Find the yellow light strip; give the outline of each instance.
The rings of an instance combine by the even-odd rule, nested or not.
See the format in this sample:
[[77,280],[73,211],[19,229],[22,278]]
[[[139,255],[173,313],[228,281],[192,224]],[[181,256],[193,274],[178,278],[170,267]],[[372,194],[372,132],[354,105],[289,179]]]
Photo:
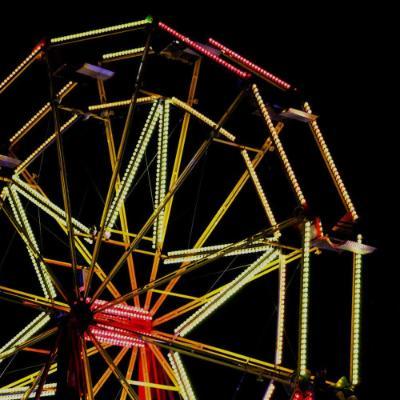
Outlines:
[[[29,386],[17,386],[19,387],[4,389],[0,389],[0,400],[20,400],[26,391],[29,390]],[[44,384],[44,386],[40,397],[45,397],[54,396],[56,393],[56,388],[57,384],[55,383]],[[36,394],[36,390],[34,390],[28,398],[34,398]]]
[[[258,177],[249,156],[247,150],[242,150],[241,153],[248,169],[253,182],[258,194],[271,226],[276,226],[277,223],[272,210],[264,192]],[[275,233],[277,239],[281,235],[278,229]]]
[[145,49],[145,47],[141,47],[137,48],[134,48],[115,52],[103,54],[102,57],[103,60],[111,60],[115,58],[126,57],[126,56],[137,55],[143,53]]
[[263,398],[263,400],[271,400],[276,388],[274,383],[275,382],[271,381]]
[[[15,145],[25,134],[45,117],[51,110],[51,105],[48,101],[44,106],[25,123],[9,140],[12,145]],[[57,93],[56,97],[61,99],[73,90],[77,85],[77,83],[70,81]]]
[[299,333],[299,343],[298,366],[298,372],[300,376],[306,376],[308,357],[308,333],[309,311],[309,292],[310,270],[310,254],[311,232],[311,222],[307,220],[304,224],[303,253],[302,256],[301,284],[300,299],[300,310]]
[[[164,102],[159,122],[159,129],[157,153],[157,165],[155,190],[154,209],[156,209],[164,199],[167,191],[167,164],[168,146],[169,124],[169,102]],[[153,242],[152,244],[153,248],[160,247],[163,239],[165,208],[159,214],[156,219],[153,226]]]
[[[168,252],[168,257],[164,260],[164,264],[172,264],[176,263],[196,261],[208,257],[213,251],[220,250],[232,245],[234,243],[229,243],[227,244],[222,244],[195,248],[183,250],[177,250]],[[225,254],[224,257],[227,257],[237,255],[243,255],[266,251],[270,249],[272,245],[262,245],[263,241],[254,242],[254,247],[250,247],[241,249],[233,250]],[[269,240],[273,241],[276,239],[272,238]],[[257,246],[258,242],[261,244]]]
[[[31,338],[34,334],[40,330],[50,320],[50,316],[49,316],[44,312],[42,312],[27,325],[17,334],[4,345],[0,349],[0,353],[16,348],[17,346]],[[3,361],[0,359],[0,363]]]
[[[24,209],[21,203],[17,192],[14,185],[9,188],[12,194],[8,198],[14,216],[19,225],[26,231],[28,238],[23,235],[21,236],[26,245],[27,250],[44,295],[47,298],[56,298],[56,292],[46,267],[36,254],[40,254],[39,247],[36,240]],[[31,248],[31,244],[34,248],[36,255]]]
[[306,206],[306,201],[302,191],[295,175],[293,171],[292,167],[281,142],[279,138],[278,134],[273,124],[270,116],[263,100],[260,94],[257,86],[254,83],[252,86],[252,90],[264,120],[270,132],[276,148],[282,161],[287,174],[295,192],[298,199],[301,205]]
[[286,260],[285,256],[281,253],[279,257],[279,300],[278,315],[277,330],[276,347],[275,362],[278,366],[282,364],[284,337],[285,312],[286,294]]
[[[90,111],[95,111],[113,108],[129,106],[131,102],[131,99],[127,99],[129,100],[124,100],[118,101],[99,104],[89,106],[88,109]],[[154,95],[150,96],[140,97],[137,100],[136,104],[143,104],[152,103],[157,100],[161,98],[161,96],[159,95]]]
[[[17,184],[12,186],[21,194],[61,224],[66,227],[66,214],[64,210],[63,210],[41,194],[33,189],[26,183],[17,176],[13,176],[13,180]],[[74,218],[72,218],[72,223],[75,228],[81,233],[90,234],[90,229],[80,222]]]
[[148,17],[145,19],[141,20],[123,24],[116,25],[98,29],[95,29],[79,33],[73,34],[52,38],[50,40],[50,44],[58,44],[68,42],[96,37],[101,36],[107,34],[112,34],[132,29],[133,28],[139,28],[147,25],[151,23],[153,18]]
[[124,203],[142,160],[143,160],[146,149],[162,111],[162,106],[157,102],[153,103],[153,104],[138,140],[134,150],[117,191],[109,209],[106,219],[106,226],[111,228],[114,226],[119,214],[119,210]]
[[[362,279],[362,255],[360,254],[354,253],[353,258],[353,279],[352,310],[351,333],[351,347],[350,370],[350,379],[352,385],[358,385],[360,382],[360,350],[361,316],[361,301]],[[357,235],[357,242],[361,244],[362,242],[362,235]]]
[[[35,150],[16,168],[15,173],[16,174],[18,175],[29,165],[56,139],[56,133],[54,133],[50,136]],[[78,115],[73,115],[68,121],[61,126],[60,133],[62,133],[67,129],[78,119]]]
[[168,352],[168,358],[177,380],[179,385],[179,391],[181,395],[184,400],[197,400],[187,374],[182,362],[180,355],[176,352]]
[[[332,157],[329,149],[322,134],[316,121],[314,120],[309,123],[311,130],[321,152],[328,169],[343,201],[348,212],[350,212],[352,217],[354,221],[358,219],[358,216],[352,201],[343,182],[338,170]],[[306,101],[304,104],[304,109],[307,113],[312,114],[312,110]]]
[[260,257],[234,279],[226,285],[224,287],[216,296],[197,310],[184,321],[174,330],[176,334],[182,337],[187,335],[189,333],[198,325],[211,314],[214,312],[244,286],[251,281],[251,279],[276,257],[279,253],[271,248]]
[[4,92],[6,88],[12,84],[25,69],[29,67],[36,58],[36,57],[42,50],[44,46],[44,43],[40,43],[40,44],[36,46],[30,54],[0,83],[0,94]]
[[[180,100],[175,97],[172,97],[170,101],[174,105],[188,112],[192,115],[197,118],[204,123],[209,126],[213,129],[217,129],[218,128],[218,124],[213,121],[190,106],[186,103]],[[222,127],[217,131],[231,141],[235,141],[236,137],[231,133]]]

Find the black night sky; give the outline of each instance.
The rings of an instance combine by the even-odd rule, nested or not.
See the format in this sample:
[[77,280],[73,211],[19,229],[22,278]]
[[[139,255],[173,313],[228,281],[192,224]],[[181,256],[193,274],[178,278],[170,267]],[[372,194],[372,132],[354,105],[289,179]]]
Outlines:
[[[78,2],[71,6],[64,2],[25,11],[22,16],[18,10],[3,13],[0,34],[3,39],[0,60],[0,80],[44,37],[72,33],[139,19],[151,13],[192,39],[202,42],[213,37],[298,87],[300,95],[294,99],[266,87],[264,99],[287,107],[292,101],[309,100],[344,180],[361,217],[360,228],[366,242],[379,250],[365,258],[363,292],[362,381],[359,399],[367,400],[384,391],[379,364],[384,362],[382,352],[383,333],[389,326],[382,327],[387,295],[383,273],[391,267],[384,232],[392,217],[387,201],[391,186],[389,172],[393,167],[389,152],[396,132],[386,130],[387,115],[397,111],[397,106],[388,112],[390,99],[380,89],[391,84],[391,77],[385,66],[389,61],[387,46],[390,28],[383,26],[385,13],[380,10],[356,8],[352,10],[337,2],[317,9],[307,2],[293,8],[289,5],[271,6],[266,1],[260,10],[248,3],[231,4],[222,12],[214,13],[211,5],[191,3],[176,11],[165,6],[161,9],[111,4],[82,8]],[[333,260],[319,261],[313,270],[311,312],[311,344],[315,369],[326,367],[333,381],[348,373],[347,337],[349,332],[351,257],[333,256]],[[250,352],[261,358],[265,340],[272,342],[276,286],[266,279],[256,283],[254,291],[255,299],[247,300],[254,292],[248,290],[239,295],[226,310],[196,331],[193,338],[209,343]],[[326,217],[328,231],[343,214],[332,184],[322,162],[318,161],[316,145],[302,128],[297,132],[294,124],[290,124],[284,143],[314,208],[315,213]],[[94,168],[103,149],[93,142],[93,126],[89,125],[82,139],[86,150],[78,150],[79,142],[68,142],[66,152],[72,184],[72,201],[87,223],[98,217],[96,206],[78,203],[86,189],[85,182],[105,197],[108,179],[105,170]],[[261,399],[267,383],[258,381],[254,377],[212,366],[183,358],[200,399]],[[7,154],[9,136],[37,106],[47,100],[48,87],[43,73],[39,71],[42,66],[34,70],[37,75],[27,73],[22,82],[9,89],[1,99],[0,154]],[[182,207],[182,212],[173,221],[195,220],[194,228],[182,228],[175,241],[192,243],[208,218],[207,207],[216,209],[210,194],[224,185],[224,174],[229,172],[211,150],[207,162],[199,166],[199,172],[187,190],[196,192],[200,206],[196,209]],[[217,121],[240,89],[240,82],[234,78],[226,78],[220,68],[206,61],[199,82],[199,107]],[[7,257],[2,258],[13,234],[2,215],[0,227],[0,282],[16,285],[7,271],[17,263],[29,263],[28,258],[19,259],[18,246],[24,245],[16,239]],[[159,73],[165,82],[161,88],[169,94],[177,92],[184,99],[191,67],[172,64]],[[250,203],[249,196],[233,212],[232,230],[242,227],[244,237],[255,228],[245,222],[258,210],[245,211]],[[157,92],[157,68],[164,64],[153,61],[145,72],[144,86]],[[278,195],[271,201],[278,209],[282,206],[282,218],[288,218],[294,209],[294,198],[281,200]],[[288,353],[295,352],[296,309],[289,311],[288,341],[293,348]],[[51,160],[44,160],[42,173],[44,184],[57,180],[56,170],[51,168]],[[126,87],[131,88],[138,63],[126,63],[122,72],[131,78]],[[84,48],[69,56],[71,60],[92,60],[91,50]],[[200,276],[197,288],[195,277],[187,286],[183,285],[177,290],[203,290],[204,277]],[[247,119],[233,118],[228,127],[246,132]],[[0,328],[1,346],[10,334],[4,318]],[[217,233],[216,242],[238,239],[241,235]],[[21,307],[0,305],[3,314],[20,312]],[[296,273],[293,274],[291,305],[296,304]],[[114,98],[130,96],[121,83]],[[276,161],[272,169],[271,185],[281,177],[273,172],[280,165]],[[133,33],[134,45],[124,38],[122,48],[140,44]],[[203,176],[212,175],[212,169],[220,170],[209,181],[202,184]],[[138,227],[151,210],[144,208]],[[44,248],[54,253],[52,238]],[[163,34],[159,36],[160,45],[169,42]],[[173,125],[179,123],[179,115],[172,114]],[[247,103],[242,107],[251,113],[252,105]],[[3,362],[0,366],[0,379],[5,382],[7,377],[2,377]],[[279,399],[290,398],[282,390]],[[179,87],[181,76],[185,79],[184,87]],[[46,133],[53,129],[43,124]],[[387,342],[384,351],[392,350]],[[117,254],[109,254],[110,259],[114,260]],[[22,356],[17,367],[23,367]],[[92,165],[84,168],[85,161]]]

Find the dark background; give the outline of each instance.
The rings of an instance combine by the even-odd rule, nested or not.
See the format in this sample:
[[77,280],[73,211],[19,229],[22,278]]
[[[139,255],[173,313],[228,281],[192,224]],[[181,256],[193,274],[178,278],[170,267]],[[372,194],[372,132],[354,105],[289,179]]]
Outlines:
[[[372,399],[378,391],[394,392],[383,382],[385,354],[392,352],[392,342],[385,336],[390,327],[385,315],[388,302],[387,276],[393,276],[391,261],[386,249],[387,233],[393,219],[392,206],[391,171],[396,168],[391,155],[395,132],[386,126],[387,121],[393,118],[397,108],[388,94],[383,95],[383,89],[396,93],[392,86],[398,81],[385,66],[390,64],[391,25],[388,17],[390,13],[382,8],[349,8],[345,5],[337,3],[318,8],[308,3],[294,8],[290,6],[273,7],[266,3],[262,9],[245,3],[227,6],[224,12],[216,13],[213,6],[201,4],[187,4],[177,12],[170,9],[147,10],[115,5],[93,5],[93,9],[82,9],[79,4],[70,5],[54,3],[48,8],[33,9],[29,11],[4,13],[0,31],[3,42],[0,63],[0,70],[2,77],[43,37],[79,31],[137,19],[151,13],[192,38],[201,41],[210,36],[222,42],[299,87],[320,118],[320,125],[362,219],[362,231],[367,242],[379,249],[375,254],[366,258],[363,311],[362,373],[363,377],[362,399]],[[316,276],[316,294],[324,292],[323,283],[329,287],[329,302],[323,305],[316,304],[314,315],[331,314],[332,330],[324,333],[324,337],[315,337],[317,345],[330,350],[328,369],[339,370],[341,365],[346,369],[347,357],[335,344],[337,338],[348,333],[348,315],[336,311],[336,304],[347,301],[346,295],[342,293],[341,276],[320,273],[321,282]],[[206,385],[205,379],[193,378],[195,387],[215,385],[215,392],[224,394],[217,398],[253,398],[253,391],[246,392],[246,380],[240,374],[230,375],[218,369],[215,380]],[[2,146],[8,136],[0,126]],[[2,102],[2,111],[17,118]],[[314,319],[312,323],[317,331],[321,321]],[[224,381],[235,382],[223,391]],[[262,341],[262,329],[257,332],[257,341]],[[319,188],[312,188],[313,194],[318,195]],[[210,343],[215,335],[209,334]],[[337,281],[331,281],[332,276],[336,276]],[[200,81],[199,86],[208,84]],[[225,100],[226,105],[232,96]]]

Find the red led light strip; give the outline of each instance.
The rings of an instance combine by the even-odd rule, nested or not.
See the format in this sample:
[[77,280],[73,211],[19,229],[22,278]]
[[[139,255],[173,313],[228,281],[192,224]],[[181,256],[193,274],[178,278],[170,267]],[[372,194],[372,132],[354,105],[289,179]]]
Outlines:
[[247,68],[253,72],[259,75],[280,88],[285,90],[289,90],[292,86],[290,84],[277,77],[271,73],[253,63],[232,50],[223,45],[217,41],[211,38],[208,39],[210,44],[220,50],[229,57],[240,63]]
[[161,22],[158,23],[159,28],[160,28],[178,39],[179,40],[192,48],[198,52],[206,56],[212,60],[223,66],[243,79],[247,79],[251,77],[250,73],[243,71],[229,63],[217,56],[212,52],[208,50],[202,46],[176,31],[167,25]]

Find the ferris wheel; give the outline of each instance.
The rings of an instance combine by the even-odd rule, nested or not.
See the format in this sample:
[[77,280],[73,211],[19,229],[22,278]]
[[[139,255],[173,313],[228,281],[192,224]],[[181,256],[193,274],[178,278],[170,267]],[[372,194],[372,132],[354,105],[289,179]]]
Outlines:
[[[201,399],[195,372],[203,374],[199,381],[206,382],[216,368],[231,369],[263,379],[262,399],[287,398],[312,400],[321,392],[353,396],[360,379],[360,341],[362,257],[373,250],[355,230],[358,215],[309,103],[287,96],[293,103],[280,107],[275,105],[274,94],[296,93],[297,88],[211,37],[205,44],[193,40],[160,21],[150,18],[48,39],[40,43],[0,84],[0,95],[6,96],[28,72],[47,74],[41,85],[51,94],[26,120],[18,119],[19,126],[8,137],[8,153],[1,156],[1,211],[5,235],[15,236],[14,250],[5,249],[0,278],[0,297],[9,317],[0,348],[0,400],[54,397],[58,399]],[[309,359],[310,276],[315,254],[326,253],[334,257],[341,252],[352,252],[353,267],[349,365],[343,365],[343,378],[322,376],[314,371]],[[325,182],[335,188],[346,212],[331,233],[323,232],[324,215],[316,216],[281,138],[286,128],[308,127],[332,180]],[[230,348],[230,339],[236,335],[224,327],[232,313],[225,310],[244,291],[249,299],[270,279],[277,287],[275,322],[269,325],[274,342],[268,359],[243,352],[239,343]],[[287,365],[285,354],[285,326],[289,318],[298,320],[296,358]],[[298,312],[287,312],[290,268],[299,276]],[[275,177],[281,194],[274,198],[275,181],[269,183],[267,174],[272,168],[280,171]],[[246,308],[235,305],[235,324],[246,318]],[[220,80],[228,90],[223,94],[207,87]],[[206,340],[213,330],[217,330],[220,346]],[[207,399],[224,398],[210,387]],[[195,362],[202,363],[203,369],[190,366]],[[206,98],[199,102],[200,91]]]

